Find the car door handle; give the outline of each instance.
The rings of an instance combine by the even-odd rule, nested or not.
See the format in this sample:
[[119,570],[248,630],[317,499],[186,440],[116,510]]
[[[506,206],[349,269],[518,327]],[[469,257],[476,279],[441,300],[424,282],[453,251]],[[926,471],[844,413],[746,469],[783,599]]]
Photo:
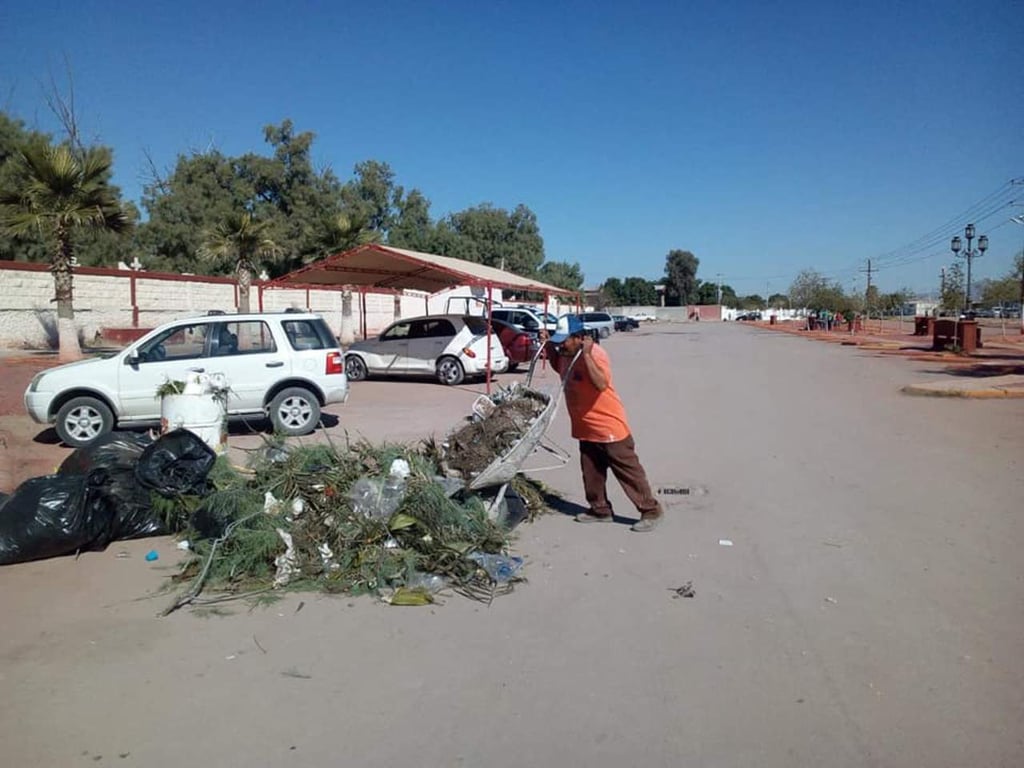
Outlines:
[[282,367],[285,363],[282,361],[272,361],[265,364],[266,367],[271,368]]
[[193,367],[188,369],[188,371],[196,373],[204,373],[205,369],[201,367]]

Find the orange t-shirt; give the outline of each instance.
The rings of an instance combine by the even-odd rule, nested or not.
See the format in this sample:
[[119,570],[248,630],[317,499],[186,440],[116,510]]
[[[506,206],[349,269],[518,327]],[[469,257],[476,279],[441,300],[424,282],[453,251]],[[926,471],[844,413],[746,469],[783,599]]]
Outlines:
[[[601,392],[592,383],[582,354],[568,374],[565,396],[574,438],[581,441],[604,443],[616,442],[626,439],[630,434],[624,407],[612,383],[609,357],[601,347],[596,345],[592,348],[591,357],[608,381],[608,386]],[[553,363],[556,370],[564,375],[565,367],[571,363],[571,358],[557,357]]]

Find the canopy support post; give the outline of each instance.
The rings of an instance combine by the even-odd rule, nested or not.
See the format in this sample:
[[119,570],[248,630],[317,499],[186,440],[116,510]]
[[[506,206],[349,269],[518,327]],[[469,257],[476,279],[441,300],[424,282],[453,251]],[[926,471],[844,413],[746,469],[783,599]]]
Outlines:
[[491,381],[492,353],[491,349],[493,328],[492,323],[493,302],[492,298],[493,294],[493,286],[488,282],[487,289],[487,344],[486,367],[486,394],[491,395]]
[[360,288],[361,304],[361,317],[362,335],[364,341],[368,338],[367,306],[366,301],[366,292],[365,288]]
[[[544,296],[544,313],[542,321],[542,327],[546,332],[548,327],[546,327],[550,296],[549,292],[545,291]],[[542,371],[546,371],[546,354],[542,358]],[[546,340],[542,343],[546,346]],[[548,336],[551,332],[547,332]]]

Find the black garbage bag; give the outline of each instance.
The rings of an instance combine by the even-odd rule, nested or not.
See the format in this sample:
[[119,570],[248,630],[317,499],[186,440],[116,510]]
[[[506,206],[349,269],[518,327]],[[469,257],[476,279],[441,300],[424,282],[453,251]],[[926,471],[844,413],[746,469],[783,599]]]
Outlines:
[[164,520],[153,512],[149,489],[142,486],[135,476],[135,468],[144,450],[155,442],[146,435],[129,432],[112,432],[98,439],[87,447],[76,449],[60,466],[57,474],[89,476],[93,490],[114,509],[111,540],[122,540],[171,533]]
[[173,498],[185,495],[203,495],[207,489],[207,475],[215,463],[216,455],[210,447],[193,432],[183,429],[178,429],[167,433],[143,450],[135,469],[135,477],[142,486],[156,491],[167,498]]
[[133,469],[144,449],[154,442],[148,435],[130,432],[111,432],[99,438],[87,447],[77,449],[70,454],[59,467],[58,474],[65,475],[86,475],[95,468],[109,468],[120,467]]
[[14,563],[103,548],[113,539],[115,528],[115,510],[93,482],[101,481],[100,477],[73,475],[50,475],[25,481],[8,497],[0,503],[0,565]]

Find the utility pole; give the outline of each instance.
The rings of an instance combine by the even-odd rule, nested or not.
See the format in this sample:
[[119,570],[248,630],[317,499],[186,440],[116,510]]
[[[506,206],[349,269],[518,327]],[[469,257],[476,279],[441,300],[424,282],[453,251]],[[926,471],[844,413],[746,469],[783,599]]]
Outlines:
[[866,318],[870,318],[870,308],[869,304],[870,300],[870,293],[872,285],[872,272],[873,272],[871,259],[867,259],[867,267],[861,272],[866,272],[866,284],[864,305]]
[[718,305],[721,305],[722,289],[721,280],[722,274],[718,273],[716,274],[717,280],[717,301]]
[[940,305],[944,305],[944,299],[946,287],[946,272],[945,267],[942,267],[940,271]]

